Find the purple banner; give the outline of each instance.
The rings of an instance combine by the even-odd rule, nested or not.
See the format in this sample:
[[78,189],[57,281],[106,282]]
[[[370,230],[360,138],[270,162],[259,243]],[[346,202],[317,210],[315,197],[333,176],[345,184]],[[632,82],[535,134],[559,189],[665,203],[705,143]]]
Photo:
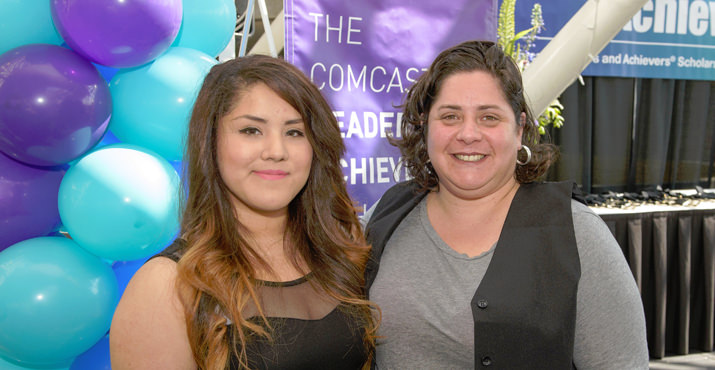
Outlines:
[[400,138],[400,105],[406,91],[441,50],[467,40],[478,39],[496,41],[498,0],[459,0],[447,1],[415,0],[372,0],[350,1],[320,0],[285,0],[285,58],[305,72],[321,90],[330,103],[338,120],[348,150],[343,159],[343,170],[350,195],[365,209],[371,207],[392,184],[409,179],[406,170],[400,166],[399,151],[388,143],[386,136],[388,132]]

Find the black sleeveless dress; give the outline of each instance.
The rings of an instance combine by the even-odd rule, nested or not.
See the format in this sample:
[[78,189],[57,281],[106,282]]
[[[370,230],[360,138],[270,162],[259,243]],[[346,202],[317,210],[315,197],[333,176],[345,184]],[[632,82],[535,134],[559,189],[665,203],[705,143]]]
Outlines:
[[[367,360],[367,352],[363,342],[363,331],[356,318],[348,314],[338,302],[317,291],[310,282],[311,273],[294,281],[282,282],[256,281],[258,293],[264,313],[271,327],[271,340],[256,336],[250,338],[246,346],[247,358],[251,369],[360,369]],[[183,253],[184,241],[178,240],[154,257],[167,257],[177,262]],[[255,306],[250,305],[242,312],[250,321],[265,327]],[[239,369],[237,358],[231,358],[231,369]]]

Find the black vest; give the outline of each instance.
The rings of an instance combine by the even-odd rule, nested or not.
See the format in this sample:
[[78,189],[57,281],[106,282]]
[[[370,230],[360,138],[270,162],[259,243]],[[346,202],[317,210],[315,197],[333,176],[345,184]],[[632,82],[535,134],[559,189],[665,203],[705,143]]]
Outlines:
[[[579,199],[572,182],[522,184],[512,202],[488,269],[471,302],[474,324],[476,368],[523,369],[569,369],[573,367],[573,354],[577,289],[580,276],[580,262],[574,234],[571,206],[571,197]],[[372,215],[366,229],[367,239],[372,245],[372,254],[366,270],[367,292],[377,275],[380,257],[389,238],[402,220],[424,197],[426,193],[418,193],[415,183],[396,184],[384,194]]]

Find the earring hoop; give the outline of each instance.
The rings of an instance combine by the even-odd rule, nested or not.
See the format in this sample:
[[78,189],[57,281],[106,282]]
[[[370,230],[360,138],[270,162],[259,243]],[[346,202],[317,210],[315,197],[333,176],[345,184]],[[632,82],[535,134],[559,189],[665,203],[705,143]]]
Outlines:
[[525,145],[522,144],[522,145],[519,151],[522,149],[526,152],[526,160],[522,161],[519,160],[519,157],[517,153],[517,156],[516,162],[518,165],[522,165],[522,166],[527,164],[531,161],[532,155],[532,153],[529,147]]

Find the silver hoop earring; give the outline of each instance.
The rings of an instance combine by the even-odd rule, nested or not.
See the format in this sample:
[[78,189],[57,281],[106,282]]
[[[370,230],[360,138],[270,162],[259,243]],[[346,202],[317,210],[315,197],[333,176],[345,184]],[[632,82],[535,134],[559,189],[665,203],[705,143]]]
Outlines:
[[519,149],[520,152],[522,148],[526,153],[526,160],[522,161],[519,160],[518,153],[517,156],[516,162],[518,165],[522,165],[522,166],[527,164],[531,161],[532,155],[530,148],[527,146],[522,144],[520,151]]

